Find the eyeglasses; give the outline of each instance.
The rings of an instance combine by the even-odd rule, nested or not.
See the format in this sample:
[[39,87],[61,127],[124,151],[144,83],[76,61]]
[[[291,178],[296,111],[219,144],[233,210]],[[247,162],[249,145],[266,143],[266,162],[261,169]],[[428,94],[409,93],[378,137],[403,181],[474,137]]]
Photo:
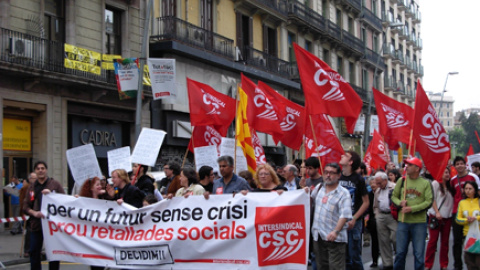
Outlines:
[[338,173],[335,171],[326,171],[325,169],[324,174],[325,175],[335,175]]
[[260,173],[257,175],[262,176],[268,176],[271,174],[267,172],[265,173]]

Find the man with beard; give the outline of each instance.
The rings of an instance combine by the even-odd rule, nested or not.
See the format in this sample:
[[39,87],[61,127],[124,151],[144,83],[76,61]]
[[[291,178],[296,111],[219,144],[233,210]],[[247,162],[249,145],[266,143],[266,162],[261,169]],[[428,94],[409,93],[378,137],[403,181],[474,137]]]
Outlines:
[[339,185],[339,181],[341,172],[340,166],[336,163],[331,163],[326,165],[323,171],[323,184],[317,194],[312,193],[312,198],[315,203],[313,223],[311,232],[314,240],[314,245],[315,257],[318,269],[345,269],[346,255],[346,248],[348,239],[347,232],[347,221],[352,218],[351,198],[348,190]]

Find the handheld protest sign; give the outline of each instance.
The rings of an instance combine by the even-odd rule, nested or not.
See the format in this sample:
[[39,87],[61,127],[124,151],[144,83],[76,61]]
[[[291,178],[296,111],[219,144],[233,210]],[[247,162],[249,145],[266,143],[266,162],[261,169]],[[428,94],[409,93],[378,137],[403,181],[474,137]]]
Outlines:
[[92,143],[80,146],[69,149],[66,151],[67,161],[68,164],[73,177],[77,185],[81,186],[87,178],[97,177],[102,178],[102,174]]
[[199,171],[202,166],[209,166],[213,168],[213,171],[219,171],[219,169],[217,161],[218,155],[217,148],[214,144],[209,146],[199,147],[194,148],[194,152],[196,168],[197,172]]
[[152,167],[155,166],[156,161],[162,144],[166,133],[165,131],[155,129],[147,128],[143,128],[139,136],[131,157],[131,162],[134,163],[145,165]]
[[131,153],[130,148],[130,146],[125,146],[127,147],[124,147],[108,151],[107,153],[108,161],[108,172],[110,177],[112,175],[111,174],[114,170],[119,169],[124,169],[128,172],[132,171],[132,165],[130,153]]

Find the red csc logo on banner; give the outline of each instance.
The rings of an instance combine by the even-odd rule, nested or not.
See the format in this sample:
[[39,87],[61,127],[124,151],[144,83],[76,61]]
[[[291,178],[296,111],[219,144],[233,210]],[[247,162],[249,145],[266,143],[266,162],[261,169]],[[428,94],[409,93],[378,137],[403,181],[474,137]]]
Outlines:
[[304,211],[304,205],[296,205],[292,206],[266,207],[256,207],[255,225],[257,245],[258,265],[261,266],[276,265],[290,263],[306,264],[306,231]]

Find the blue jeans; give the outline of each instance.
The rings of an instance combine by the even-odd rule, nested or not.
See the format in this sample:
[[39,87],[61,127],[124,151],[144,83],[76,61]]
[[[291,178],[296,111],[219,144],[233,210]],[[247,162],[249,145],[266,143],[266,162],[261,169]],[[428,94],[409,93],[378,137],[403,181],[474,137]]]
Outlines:
[[354,227],[348,231],[348,241],[346,261],[346,269],[351,270],[349,269],[356,270],[363,270],[362,253],[362,237],[363,219],[361,219],[356,221]]
[[[42,269],[41,264],[41,252],[43,244],[43,235],[42,231],[32,231],[30,235],[30,258],[31,270],[40,270]],[[49,269],[52,270],[58,270],[59,268],[59,261],[50,261],[49,264]]]
[[424,269],[425,259],[425,250],[427,231],[427,223],[408,223],[398,222],[396,234],[396,254],[394,264],[394,270],[401,270],[405,269],[405,262],[408,250],[408,246],[410,241],[412,242],[415,266],[416,270]]

